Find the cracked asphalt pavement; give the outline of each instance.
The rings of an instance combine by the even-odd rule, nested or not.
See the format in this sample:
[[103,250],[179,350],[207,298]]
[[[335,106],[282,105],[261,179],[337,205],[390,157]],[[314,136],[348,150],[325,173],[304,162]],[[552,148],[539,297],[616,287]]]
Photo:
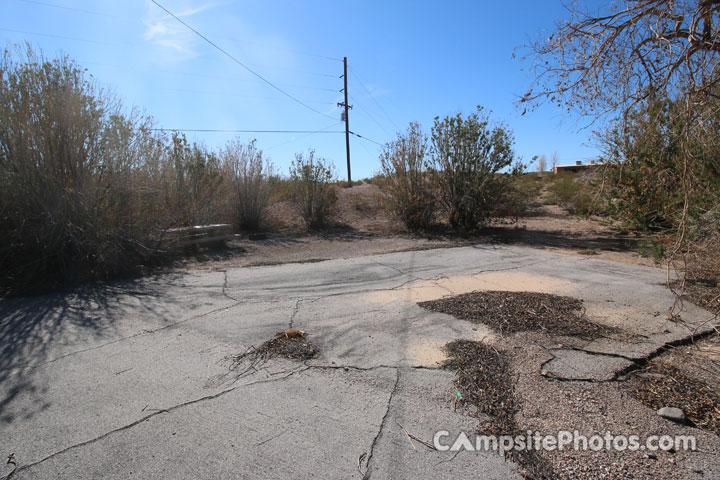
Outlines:
[[[662,314],[673,298],[664,287],[665,271],[549,252],[524,247],[479,245],[468,247],[387,254],[321,262],[168,274],[133,281],[83,287],[71,293],[0,300],[0,454],[17,459],[17,469],[5,464],[0,474],[14,478],[336,478],[455,478],[465,475],[501,479],[521,476],[517,466],[494,453],[455,454],[436,451],[408,438],[405,431],[430,443],[436,430],[474,432],[478,419],[454,409],[453,373],[438,367],[445,358],[441,346],[457,338],[497,341],[491,329],[420,308],[415,302],[480,289],[544,291],[583,299],[590,319],[632,331],[633,342],[599,340],[556,353],[555,376],[587,364],[591,377],[612,377],[604,368],[626,368],[625,352],[630,360],[688,335],[690,327],[667,322]],[[302,363],[277,358],[238,378],[231,373],[229,359],[291,327],[303,329],[320,351],[318,358]],[[699,323],[704,311],[686,304],[684,320]],[[580,347],[591,360],[576,361]]]

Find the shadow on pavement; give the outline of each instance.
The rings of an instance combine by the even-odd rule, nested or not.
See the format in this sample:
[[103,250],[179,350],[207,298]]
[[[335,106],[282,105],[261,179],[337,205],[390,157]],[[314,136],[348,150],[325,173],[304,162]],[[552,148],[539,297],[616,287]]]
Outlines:
[[[140,299],[145,308],[153,309],[152,303],[145,300],[158,297],[166,290],[167,282],[160,283],[151,279],[82,286],[69,292],[51,294],[35,298],[21,297],[0,300],[0,422],[8,423],[13,421],[16,414],[10,413],[8,408],[18,397],[29,395],[30,401],[22,401],[21,416],[28,418],[50,406],[44,398],[46,387],[38,385],[33,381],[32,369],[72,352],[62,348],[79,341],[80,345],[86,345],[88,339],[113,336],[117,334],[116,322],[122,311],[120,298]],[[81,346],[72,351],[83,350]]]

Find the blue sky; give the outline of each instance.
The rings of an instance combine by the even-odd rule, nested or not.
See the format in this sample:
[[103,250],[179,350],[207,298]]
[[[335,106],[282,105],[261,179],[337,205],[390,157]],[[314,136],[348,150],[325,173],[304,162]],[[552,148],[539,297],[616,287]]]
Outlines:
[[[491,118],[508,124],[516,137],[516,153],[528,163],[533,155],[558,153],[562,164],[597,157],[598,151],[590,145],[590,130],[582,130],[582,119],[565,116],[556,107],[546,106],[523,116],[514,103],[530,82],[513,52],[538,35],[547,34],[565,13],[560,1],[394,1],[158,0],[161,4],[265,78],[323,115],[301,106],[268,85],[203,41],[151,2],[143,0],[0,0],[0,34],[5,45],[28,41],[49,57],[67,54],[89,70],[102,86],[109,88],[128,106],[140,107],[163,128],[267,130],[343,130],[337,102],[342,100],[342,56],[349,57],[350,130],[382,144],[416,120],[429,131],[435,116],[471,112],[479,104],[492,111]],[[314,147],[319,155],[334,161],[339,176],[345,176],[345,134],[278,134],[188,133],[188,137],[216,149],[235,136],[247,141],[254,138],[281,171],[286,172],[294,154]],[[351,137],[353,178],[369,177],[379,170],[378,144]]]

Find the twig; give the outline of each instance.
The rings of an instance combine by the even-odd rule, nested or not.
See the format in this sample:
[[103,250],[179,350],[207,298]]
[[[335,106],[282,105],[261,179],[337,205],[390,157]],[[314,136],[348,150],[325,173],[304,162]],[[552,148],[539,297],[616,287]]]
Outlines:
[[407,437],[414,451],[418,451],[417,450],[413,443],[409,433],[407,431],[403,426],[396,421],[395,423],[401,428]]
[[359,456],[357,466],[359,473],[364,477],[365,477],[367,473],[367,469],[364,473],[362,470],[361,465],[364,459],[367,455],[367,452],[364,452]]
[[[432,443],[427,442],[420,438],[410,433],[400,424],[396,421],[396,423],[405,433],[408,437],[409,439],[413,439],[424,445],[430,449],[433,450],[437,450],[434,445],[430,444]],[[413,444],[413,448],[415,448],[414,446]],[[412,445],[412,440],[411,443]]]

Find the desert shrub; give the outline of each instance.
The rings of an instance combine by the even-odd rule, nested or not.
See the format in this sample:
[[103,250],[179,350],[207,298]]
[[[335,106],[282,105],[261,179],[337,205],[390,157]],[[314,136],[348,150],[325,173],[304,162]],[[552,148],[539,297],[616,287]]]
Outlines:
[[720,115],[715,107],[713,115],[701,118],[689,123],[677,112],[684,107],[671,99],[652,99],[638,106],[630,112],[622,129],[616,128],[605,133],[602,138],[606,146],[606,154],[613,163],[613,167],[610,171],[614,212],[621,219],[642,230],[663,230],[673,228],[679,224],[687,201],[689,206],[687,220],[697,222],[707,212],[720,206],[720,164],[717,160],[720,155]]
[[566,209],[571,213],[583,215],[587,215],[592,213],[595,196],[591,189],[585,182],[571,174],[567,175],[560,174],[563,176],[551,184],[548,188],[552,202]]
[[337,200],[335,188],[332,184],[335,179],[334,168],[332,164],[324,159],[316,156],[314,150],[310,150],[307,156],[298,153],[290,168],[290,182],[291,198],[300,211],[303,218],[309,229],[319,229],[325,226]]
[[385,204],[392,213],[404,223],[405,227],[411,230],[424,230],[429,227],[434,217],[436,201],[431,186],[427,168],[429,148],[427,135],[423,133],[419,123],[411,123],[406,132],[398,134],[396,139],[386,144],[380,155],[382,174],[380,185],[384,195]]
[[537,203],[544,183],[544,180],[549,174],[545,172],[542,173],[538,172],[526,172],[515,177],[513,183],[518,190],[525,193],[528,198],[534,203]]
[[166,153],[169,158],[166,168],[168,201],[177,225],[187,226],[209,224],[227,220],[227,196],[223,190],[223,178],[220,160],[216,154],[207,150],[204,146],[188,142],[184,134],[174,133]]
[[241,229],[248,230],[256,230],[261,226],[265,209],[268,205],[270,194],[270,186],[269,179],[272,175],[272,166],[268,160],[263,157],[262,151],[258,149],[254,140],[246,145],[236,140],[229,143],[220,154],[223,166],[231,186],[231,206],[236,222]]
[[155,188],[154,182],[163,175],[159,160],[163,154],[163,139],[150,132],[151,121],[136,114],[124,114],[119,102],[99,89],[86,78],[86,72],[68,58],[47,60],[27,47],[17,58],[7,49],[0,61],[0,270],[4,287],[22,291],[40,279],[46,282],[72,281],[84,278],[103,278],[126,273],[139,263],[146,263],[157,257],[155,238],[159,219],[164,219],[162,190]]
[[511,190],[511,175],[499,174],[502,170],[512,165],[514,157],[512,148],[514,140],[510,131],[503,125],[491,126],[487,115],[483,114],[482,107],[478,107],[476,112],[464,118],[461,114],[443,119],[436,117],[432,132],[432,148],[434,168],[433,178],[438,191],[439,198],[447,214],[450,225],[455,229],[470,230],[487,220],[507,199],[507,195]]
[[508,182],[505,190],[499,198],[491,215],[493,218],[509,220],[517,222],[521,216],[525,216],[531,206],[536,206],[540,190],[540,183],[535,181],[528,182],[520,180],[527,175],[523,173],[525,165],[517,160],[509,174],[495,174],[505,176],[500,180]]
[[720,295],[720,255],[717,254],[720,250],[720,205],[708,211],[690,223],[687,234],[690,242],[694,247],[687,256],[688,270],[694,279],[712,282],[718,286],[718,295]]

